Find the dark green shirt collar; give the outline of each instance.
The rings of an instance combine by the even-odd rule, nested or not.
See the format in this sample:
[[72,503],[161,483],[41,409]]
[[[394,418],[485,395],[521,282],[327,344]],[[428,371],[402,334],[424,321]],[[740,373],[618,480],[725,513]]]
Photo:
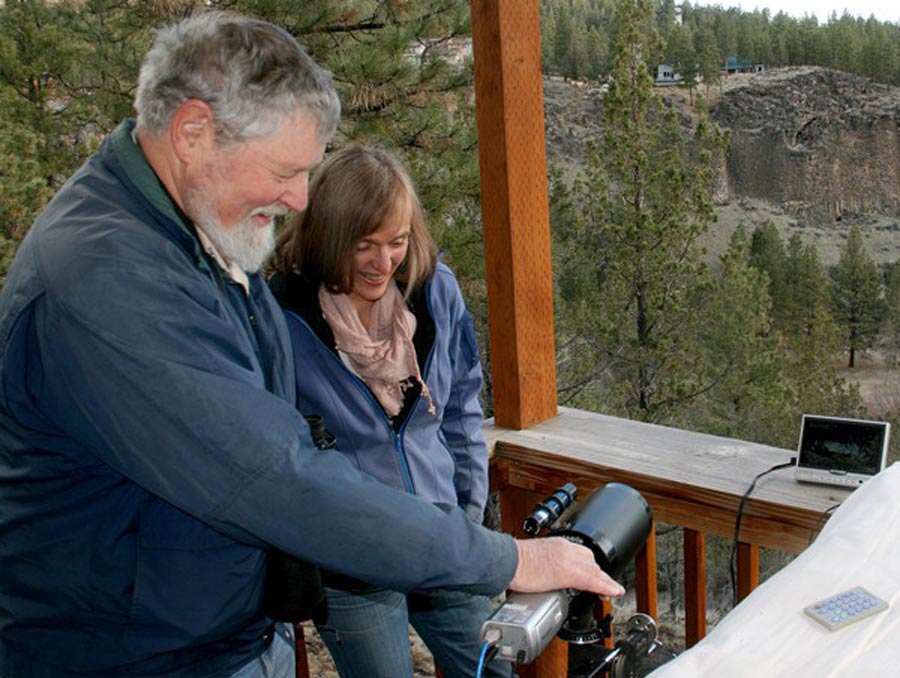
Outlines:
[[129,178],[141,193],[161,212],[167,217],[189,230],[180,212],[148,162],[134,135],[135,121],[131,119],[125,119],[113,132],[110,137],[113,150]]
[[202,254],[202,247],[194,231],[193,225],[188,222],[182,211],[178,208],[152,168],[136,140],[135,133],[135,119],[126,119],[113,131],[109,138],[113,152],[130,180],[146,199],[162,214],[189,234],[194,243],[195,255],[202,266],[209,266]]

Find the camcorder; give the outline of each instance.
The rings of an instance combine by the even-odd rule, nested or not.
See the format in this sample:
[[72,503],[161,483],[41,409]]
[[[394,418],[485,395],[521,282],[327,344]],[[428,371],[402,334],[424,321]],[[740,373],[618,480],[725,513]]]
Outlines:
[[[649,615],[637,613],[625,623],[621,636],[611,649],[603,642],[612,637],[612,621],[609,615],[598,620],[596,613],[600,600],[595,594],[570,589],[543,593],[512,593],[482,626],[481,635],[489,660],[528,664],[540,655],[555,635],[569,643],[569,678],[593,678],[598,675],[613,678],[638,678],[676,655],[659,641],[656,622]],[[563,521],[564,514],[576,499],[577,491],[573,484],[566,483],[538,505],[523,524],[524,532],[534,537],[546,528],[551,536],[560,536],[590,549],[598,565],[611,576],[617,577],[643,546],[652,528],[651,509],[639,492],[625,484],[609,483],[591,495]]]

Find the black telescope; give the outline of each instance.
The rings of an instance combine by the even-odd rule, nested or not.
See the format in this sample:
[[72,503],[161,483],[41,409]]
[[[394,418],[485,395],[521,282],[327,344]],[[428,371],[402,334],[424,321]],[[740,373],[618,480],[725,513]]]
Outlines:
[[[591,593],[567,590],[539,593],[512,593],[507,600],[482,626],[482,638],[501,660],[528,664],[542,652],[555,634],[575,646],[604,648],[599,642],[609,635],[608,624],[604,627],[594,618],[594,609],[599,597]],[[629,486],[618,483],[610,483],[586,499],[583,504],[575,509],[563,528],[550,530],[550,535],[559,536],[584,546],[590,550],[599,566],[612,577],[616,577],[642,548],[652,528],[652,517],[650,507],[639,492]],[[532,535],[558,519],[575,495],[575,486],[568,483],[537,506],[531,517],[525,521],[525,529]]]
[[610,483],[589,497],[577,511],[569,525],[562,530],[552,531],[554,535],[561,536],[587,547],[593,552],[598,565],[612,577],[618,576],[624,566],[634,558],[645,542],[651,530],[652,518],[650,507],[639,492],[626,484]]
[[[652,514],[649,506],[640,493],[626,484],[610,483],[591,496],[577,512],[568,527],[551,533],[590,548],[598,565],[610,576],[617,577],[628,563],[632,561],[644,544],[652,528]],[[594,615],[594,608],[598,597],[592,593],[579,592],[572,597],[568,610],[568,615],[558,634],[560,638],[574,644],[592,644],[601,641],[604,635]]]
[[[511,593],[506,600],[481,627],[485,657],[522,664],[531,663],[556,635],[569,644],[568,678],[637,678],[673,657],[674,653],[660,642],[655,621],[645,613],[636,613],[625,623],[623,636],[611,650],[602,641],[613,636],[610,614],[598,621],[596,614],[599,597],[593,593],[565,589],[540,593]],[[591,495],[566,518],[560,518],[575,498],[575,485],[568,483],[538,505],[522,527],[532,536],[562,519],[565,524],[560,528],[550,527],[549,534],[567,539],[589,549],[598,565],[613,578],[618,577],[644,545],[652,529],[652,511],[640,493],[630,486],[612,482]]]

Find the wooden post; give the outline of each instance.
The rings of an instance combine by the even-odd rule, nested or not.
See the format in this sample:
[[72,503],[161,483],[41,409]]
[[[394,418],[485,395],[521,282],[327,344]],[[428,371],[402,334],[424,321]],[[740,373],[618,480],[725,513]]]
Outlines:
[[470,0],[472,24],[480,168],[494,409],[496,424],[507,428],[522,429],[557,415],[557,407],[552,278],[542,85],[539,2],[535,0]]
[[[612,600],[601,598],[597,604],[595,610],[595,618],[599,621],[603,621],[608,615],[612,620],[614,613]],[[610,635],[603,640],[603,645],[609,649],[613,649],[615,645],[614,630],[614,625],[611,620],[609,626]]]
[[706,635],[706,618],[707,600],[706,593],[707,573],[705,539],[704,535],[697,531],[685,528],[684,533],[684,543],[683,547],[684,559],[685,591],[685,641],[686,647],[691,647]]
[[651,616],[654,620],[658,619],[658,592],[656,571],[657,565],[655,530],[656,523],[652,520],[651,529],[646,542],[636,556],[636,608],[638,612],[642,612]]

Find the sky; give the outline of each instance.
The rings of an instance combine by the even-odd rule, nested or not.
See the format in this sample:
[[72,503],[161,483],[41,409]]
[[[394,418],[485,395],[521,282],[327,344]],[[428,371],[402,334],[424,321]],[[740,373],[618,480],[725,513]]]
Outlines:
[[845,9],[854,17],[859,16],[867,19],[871,15],[883,22],[900,23],[900,2],[896,0],[732,0],[693,0],[692,5],[718,5],[725,8],[738,7],[744,11],[768,8],[772,17],[781,10],[787,14],[801,19],[804,15],[815,15],[820,24],[826,23],[832,12],[836,11],[838,16],[842,16]]

